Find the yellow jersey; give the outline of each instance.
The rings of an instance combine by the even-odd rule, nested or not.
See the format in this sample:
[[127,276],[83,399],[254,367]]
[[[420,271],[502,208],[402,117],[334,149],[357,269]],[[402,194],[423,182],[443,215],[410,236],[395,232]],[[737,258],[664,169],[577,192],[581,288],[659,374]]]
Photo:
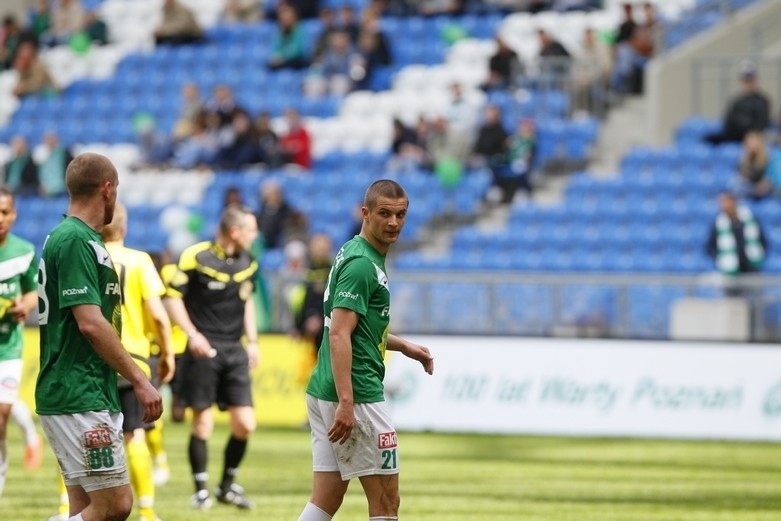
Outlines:
[[[179,355],[185,352],[188,341],[186,333],[178,326],[172,322],[172,343],[174,354]],[[176,264],[167,264],[162,267],[160,274],[166,288],[168,288],[177,272],[178,268]]]
[[148,326],[148,321],[145,301],[154,296],[162,297],[165,293],[165,287],[155,268],[152,259],[147,253],[125,247],[117,243],[107,243],[106,248],[109,252],[118,275],[121,292],[121,301],[122,323],[121,340],[124,347],[146,375],[151,378],[151,371],[149,363],[152,344],[147,334]]

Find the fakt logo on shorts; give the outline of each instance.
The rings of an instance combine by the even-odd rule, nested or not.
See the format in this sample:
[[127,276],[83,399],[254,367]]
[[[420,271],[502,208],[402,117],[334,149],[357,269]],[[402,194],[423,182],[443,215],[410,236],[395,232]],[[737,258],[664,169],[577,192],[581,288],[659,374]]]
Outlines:
[[99,427],[85,432],[83,436],[84,438],[84,446],[89,449],[108,446],[112,445],[111,432],[107,427]]
[[386,433],[379,433],[379,442],[378,446],[380,449],[393,448],[397,447],[397,432],[390,432]]

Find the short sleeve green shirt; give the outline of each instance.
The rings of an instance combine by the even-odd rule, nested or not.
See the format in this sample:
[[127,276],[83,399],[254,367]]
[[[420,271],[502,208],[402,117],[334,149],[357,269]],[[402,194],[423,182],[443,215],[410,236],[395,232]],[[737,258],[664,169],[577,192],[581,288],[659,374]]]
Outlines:
[[72,311],[75,305],[97,305],[119,335],[121,331],[120,285],[111,259],[99,234],[76,217],[67,217],[46,239],[38,267],[39,299],[40,349],[41,365],[36,386],[36,409],[39,415],[71,414],[104,410],[119,412],[120,408],[117,386],[117,374],[97,353],[80,331]]
[[8,312],[14,305],[14,301],[23,294],[35,290],[36,286],[36,269],[34,247],[31,243],[9,233],[5,242],[0,248],[0,361],[17,359],[21,358],[23,342],[22,331],[23,326]]
[[330,319],[333,308],[344,308],[354,311],[360,317],[351,337],[352,349],[352,372],[353,398],[355,403],[374,403],[384,401],[383,382],[385,371],[384,361],[390,317],[390,296],[385,268],[385,257],[376,250],[362,237],[356,236],[345,244],[337,254],[328,279],[324,303],[325,324],[326,330],[318,355],[318,360],[307,388],[307,393],[322,400],[338,402],[332,369],[329,337]]

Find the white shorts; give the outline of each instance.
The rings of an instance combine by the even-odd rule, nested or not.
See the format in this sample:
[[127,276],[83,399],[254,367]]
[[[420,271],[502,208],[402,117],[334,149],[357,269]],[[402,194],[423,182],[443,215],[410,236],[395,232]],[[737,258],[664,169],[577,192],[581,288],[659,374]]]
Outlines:
[[100,411],[68,415],[41,415],[39,419],[60,466],[64,481],[67,486],[81,486],[86,492],[116,487],[129,484],[123,441],[122,427],[123,417],[122,413],[110,413],[106,411]]
[[330,472],[339,471],[343,480],[370,475],[390,475],[399,473],[399,460],[396,431],[391,422],[386,402],[354,405],[354,411],[356,423],[350,437],[344,444],[332,443],[328,440],[328,433],[333,423],[337,403],[326,401],[307,395],[308,416],[312,435],[313,459],[313,471],[318,472]]
[[13,359],[0,361],[0,403],[13,404],[16,400],[18,396],[20,386],[23,364],[22,359]]

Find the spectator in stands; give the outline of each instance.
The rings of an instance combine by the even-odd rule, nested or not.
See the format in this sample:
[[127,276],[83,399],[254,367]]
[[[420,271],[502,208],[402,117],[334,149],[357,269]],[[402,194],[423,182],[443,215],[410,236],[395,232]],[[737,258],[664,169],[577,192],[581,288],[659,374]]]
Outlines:
[[281,185],[274,181],[267,181],[260,187],[260,208],[257,216],[259,231],[263,239],[265,249],[273,249],[281,247],[285,242],[299,236],[300,230],[301,217],[296,214],[300,213],[290,205],[285,198]]
[[60,143],[59,138],[55,132],[49,132],[44,136],[43,147],[43,156],[38,165],[38,176],[40,187],[40,194],[44,196],[51,197],[61,196],[66,194],[65,173],[68,166],[73,159],[73,155],[71,151]]
[[426,143],[426,149],[429,167],[434,170],[441,161],[446,160],[454,159],[463,164],[465,162],[470,151],[470,147],[466,145],[463,134],[452,126],[446,118],[440,116],[435,118],[428,135]]
[[283,160],[278,137],[271,126],[271,118],[269,112],[262,112],[257,117],[255,123],[255,128],[257,133],[260,161],[273,169],[283,165]]
[[262,17],[260,6],[258,0],[227,0],[221,17],[222,24],[253,23],[259,21]]
[[743,143],[743,153],[739,167],[738,194],[754,199],[761,199],[771,194],[773,187],[769,177],[770,155],[762,134],[756,131],[751,131],[746,134]]
[[303,20],[308,19],[315,18],[318,16],[320,7],[320,0],[279,0],[279,4],[280,6],[284,4],[293,8],[297,14],[298,18]]
[[354,90],[361,90],[370,89],[372,85],[372,78],[377,67],[392,64],[392,58],[387,40],[380,26],[378,10],[370,6],[365,9],[360,32],[358,36],[357,53],[360,58],[353,67]]
[[388,167],[392,171],[416,171],[423,167],[426,163],[426,152],[418,138],[415,131],[409,128],[399,119],[393,119],[393,137],[391,150],[392,154]]
[[203,38],[203,32],[192,11],[177,0],[164,0],[162,11],[162,22],[154,31],[155,40],[158,45],[165,44],[177,45],[193,43],[199,41]]
[[59,0],[54,6],[51,13],[49,30],[40,37],[43,44],[52,46],[66,44],[76,34],[84,30],[86,23],[86,12],[83,6],[79,0]]
[[614,41],[615,46],[627,41],[631,38],[637,26],[634,16],[633,7],[632,3],[627,2],[622,5],[624,14],[624,18],[618,28],[615,40]]
[[[161,167],[167,164],[171,160],[173,153],[174,139],[165,133],[159,131],[156,127],[155,123],[151,118],[135,126],[136,133],[139,145],[140,158],[138,164],[134,165],[135,168],[152,167]],[[194,121],[179,121],[175,126],[173,135],[182,140],[187,132],[192,132]]]
[[345,3],[339,8],[339,17],[336,25],[338,30],[347,34],[352,45],[356,45],[358,40],[358,36],[361,30],[360,25],[356,19],[355,14],[355,10],[351,4]]
[[643,90],[643,84],[644,70],[653,53],[653,45],[649,28],[638,24],[628,39],[615,46],[615,61],[612,74],[612,87],[615,92],[633,94],[641,94]]
[[172,165],[177,168],[186,169],[205,168],[213,164],[219,145],[216,137],[208,128],[206,123],[207,117],[205,116],[192,123],[183,125],[192,128],[182,130],[182,136],[175,136],[172,155]]
[[308,253],[306,243],[300,239],[294,239],[285,243],[283,250],[284,261],[276,275],[277,288],[275,292],[279,298],[275,299],[282,302],[276,315],[277,322],[276,327],[293,335],[295,331],[295,321],[294,317],[302,296],[308,269]]
[[611,50],[606,43],[596,36],[593,28],[587,27],[584,31],[582,44],[575,58],[571,79],[572,87],[572,96],[573,110],[584,110],[599,117],[603,116],[607,101],[607,95],[612,67],[612,55]]
[[321,27],[322,27],[314,46],[312,61],[316,62],[320,60],[328,47],[331,34],[338,31],[333,9],[329,7],[325,7],[320,10],[319,16]]
[[662,27],[662,22],[657,15],[654,4],[650,2],[643,3],[643,9],[644,19],[642,25],[647,31],[648,42],[652,51],[659,35],[659,32]]
[[500,170],[500,176],[496,179],[496,183],[502,191],[501,203],[511,203],[514,199],[518,190],[523,190],[527,197],[531,198],[533,191],[532,177],[537,148],[536,126],[533,120],[525,118],[520,121],[515,135],[510,139],[509,144],[507,167]]
[[243,110],[236,101],[231,87],[225,84],[218,84],[213,91],[213,95],[204,105],[204,111],[208,114],[216,114],[219,118],[219,122],[220,126],[227,127],[232,123],[234,115]]
[[417,0],[418,13],[424,16],[447,15],[458,15],[463,14],[465,4],[465,0]]
[[720,211],[713,222],[706,246],[706,251],[714,260],[719,271],[726,275],[737,275],[743,273],[757,272],[765,259],[768,245],[762,227],[748,207],[740,204],[734,194],[726,192],[719,195]]
[[502,114],[500,108],[494,105],[488,105],[485,109],[485,116],[483,125],[479,130],[477,139],[472,151],[471,163],[476,167],[486,166],[493,172],[495,180],[499,175],[499,170],[506,167],[509,135],[502,123]]
[[53,94],[57,89],[51,77],[39,57],[37,49],[34,43],[30,42],[24,42],[18,48],[14,63],[14,68],[18,74],[18,80],[16,85],[13,89],[13,94],[19,97],[38,94]]
[[563,82],[568,78],[570,69],[570,55],[566,48],[559,42],[552,37],[546,30],[540,29],[538,32],[540,47],[539,53],[541,74],[549,81],[553,81],[554,86]]
[[297,11],[288,4],[280,4],[277,11],[277,32],[274,39],[272,53],[268,65],[272,69],[288,68],[301,69],[308,66],[308,61],[306,57],[306,44],[304,32],[300,26]]
[[219,148],[215,158],[215,165],[221,168],[228,169],[237,169],[260,162],[260,155],[258,139],[256,132],[249,115],[245,112],[239,111],[234,114],[231,126],[231,132],[230,141]]
[[26,139],[20,135],[12,137],[11,144],[11,154],[9,160],[4,166],[4,182],[13,193],[17,196],[35,196],[39,195],[39,189],[38,170],[33,158]]
[[245,206],[243,200],[241,189],[236,186],[229,186],[225,191],[224,195],[223,204],[223,209],[224,209],[231,205]]
[[471,99],[467,99],[460,84],[455,83],[450,86],[451,100],[445,112],[445,117],[447,121],[448,135],[448,140],[455,147],[461,147],[461,153],[459,156],[465,158],[471,150],[476,135],[479,116],[479,109],[478,104]]
[[517,86],[523,71],[523,66],[516,52],[509,47],[504,39],[497,34],[494,38],[497,46],[497,50],[491,57],[489,61],[489,75],[487,81],[481,86],[484,90],[488,91],[496,89],[504,89],[513,88]]
[[204,108],[204,104],[202,100],[198,86],[194,83],[188,82],[182,88],[181,94],[182,98],[178,122],[187,122],[192,123],[199,117]]
[[742,92],[730,102],[724,118],[723,127],[720,132],[708,135],[705,139],[712,144],[718,144],[724,142],[741,142],[749,131],[764,131],[769,127],[770,119],[770,102],[766,95],[759,90],[756,71],[753,65],[749,63],[744,63],[741,68],[740,78],[741,80]]
[[316,354],[323,339],[324,329],[323,303],[327,280],[333,263],[333,250],[331,238],[326,234],[314,234],[309,240],[308,246],[309,258],[305,277],[301,289],[302,294],[293,305],[293,314],[294,336],[301,338],[311,344],[314,356],[304,372],[307,380],[316,359]]
[[35,36],[28,31],[24,31],[19,25],[15,17],[8,15],[3,20],[3,26],[0,35],[0,71],[12,68],[14,63],[17,52],[20,45],[25,42],[35,42]]
[[51,23],[51,6],[49,0],[37,0],[34,7],[30,11],[30,28],[36,39],[40,39],[43,35],[49,31]]
[[283,155],[284,161],[288,164],[296,165],[306,170],[310,170],[312,165],[311,150],[311,139],[309,133],[303,125],[299,112],[293,108],[288,108],[285,112],[285,118],[287,126],[287,130],[285,134],[281,136],[279,145]]
[[366,79],[368,62],[354,47],[350,42],[347,32],[337,31],[331,34],[328,48],[319,62],[313,64],[307,77],[304,87],[307,94],[315,97],[325,95],[341,97],[352,91],[357,81]]
[[107,44],[109,40],[108,27],[106,23],[100,18],[97,12],[93,10],[87,12],[85,20],[85,26],[84,31],[93,44],[102,45]]

